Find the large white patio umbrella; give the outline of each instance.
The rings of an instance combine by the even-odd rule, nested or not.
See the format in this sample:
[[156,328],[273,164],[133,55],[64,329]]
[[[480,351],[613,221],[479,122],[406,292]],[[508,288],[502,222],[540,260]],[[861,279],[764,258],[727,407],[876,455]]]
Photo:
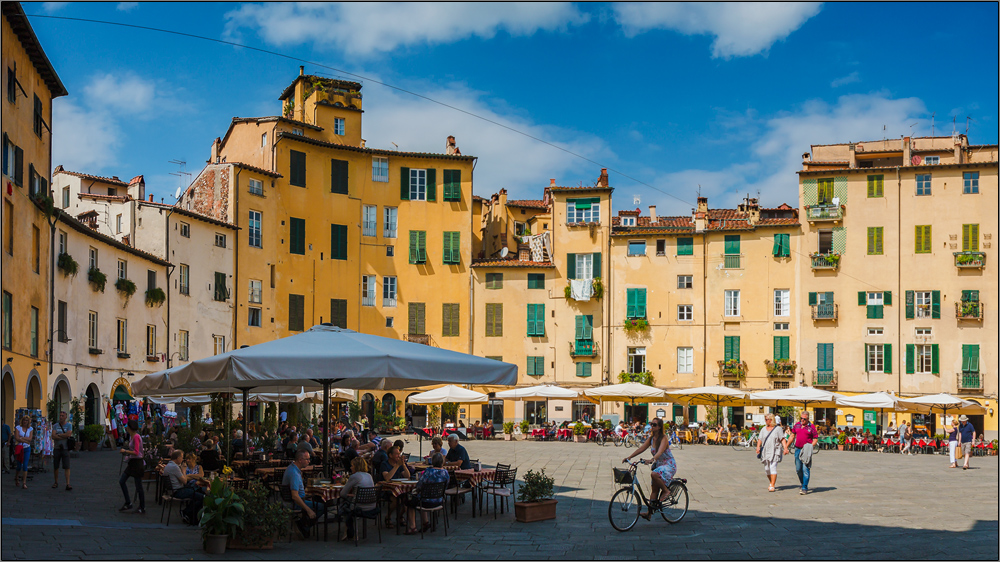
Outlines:
[[808,408],[831,408],[836,407],[838,399],[844,399],[843,395],[807,386],[773,390],[750,393],[749,401],[754,404],[775,407],[786,406]]
[[959,398],[945,393],[931,395],[921,396],[910,398],[902,398],[898,401],[905,407],[918,407],[922,406],[928,408],[929,412],[943,415],[945,416],[949,414],[956,415],[964,414],[967,415],[982,415],[986,413],[986,408],[975,402]]
[[747,393],[738,389],[715,385],[716,386],[699,387],[666,392],[666,399],[672,402],[689,405],[697,405],[716,406],[718,420],[722,406],[731,407],[743,406],[748,404]]
[[[486,403],[489,399],[488,395],[461,387],[453,385],[447,385],[442,387],[410,396],[406,400],[407,403],[419,405],[440,405],[451,402],[456,403]],[[420,436],[420,453],[422,457],[422,433],[418,433]],[[442,433],[444,421],[442,416],[441,420],[442,426]]]
[[603,401],[631,401],[633,409],[636,402],[647,403],[659,399],[663,399],[665,392],[661,389],[635,382],[629,382],[620,384],[603,386],[585,390],[584,395],[595,397]]
[[[517,365],[410,342],[361,333],[325,324],[315,326],[303,333],[205,358],[146,377],[136,383],[137,392],[187,390],[217,391],[243,390],[245,406],[249,400],[249,390],[276,387],[300,386],[312,390],[321,387],[327,396],[331,387],[384,390],[401,389],[440,383],[514,385],[517,379]],[[324,435],[324,459],[329,460],[329,435]],[[324,434],[329,428],[329,408],[324,408]]]
[[528,398],[545,398],[546,404],[546,421],[548,418],[548,401],[550,398],[567,399],[575,398],[580,394],[576,391],[553,385],[545,384],[521,388],[516,388],[495,393],[496,398],[505,399],[511,399],[521,401]]
[[862,409],[867,410],[876,410],[884,413],[889,411],[905,413],[905,412],[928,413],[931,407],[921,404],[905,402],[897,396],[886,392],[881,391],[873,393],[851,396],[843,396],[836,400],[837,405]]

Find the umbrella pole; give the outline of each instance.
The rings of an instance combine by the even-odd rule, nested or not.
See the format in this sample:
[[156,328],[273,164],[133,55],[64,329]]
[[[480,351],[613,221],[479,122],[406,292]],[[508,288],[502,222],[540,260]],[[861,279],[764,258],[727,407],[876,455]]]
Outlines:
[[329,381],[324,381],[323,384],[323,473],[326,478],[330,478],[330,444],[329,440],[330,434],[330,413],[329,409],[330,393],[330,385]]

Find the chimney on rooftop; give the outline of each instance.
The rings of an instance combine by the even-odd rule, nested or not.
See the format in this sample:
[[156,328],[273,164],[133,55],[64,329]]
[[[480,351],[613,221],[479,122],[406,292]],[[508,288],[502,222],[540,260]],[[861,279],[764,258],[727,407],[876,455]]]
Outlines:
[[650,222],[654,224],[657,220],[656,207],[655,205],[650,205],[649,208]]
[[304,74],[304,66],[300,66],[300,74],[298,75],[303,76]]
[[597,183],[597,187],[608,187],[608,179],[607,168],[601,168],[601,174],[599,178]]
[[708,208],[707,197],[697,197],[697,207],[693,217],[695,225],[695,231],[698,233],[704,232],[706,228]]
[[149,194],[148,199],[149,202],[154,202],[154,199],[152,194]]
[[550,181],[550,187],[556,187],[556,180],[553,178],[551,178]]

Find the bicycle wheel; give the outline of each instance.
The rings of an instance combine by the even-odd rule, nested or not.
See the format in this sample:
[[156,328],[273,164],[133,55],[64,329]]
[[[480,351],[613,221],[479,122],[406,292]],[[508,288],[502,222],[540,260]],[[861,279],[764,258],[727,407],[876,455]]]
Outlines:
[[613,442],[615,447],[619,447],[623,444],[623,440],[622,439],[618,434],[614,434],[612,437]]
[[682,482],[677,481],[673,481],[667,486],[671,494],[664,503],[660,513],[664,520],[671,524],[678,523],[685,516],[688,509],[689,500],[687,488]]
[[608,512],[609,520],[613,528],[620,532],[628,531],[635,525],[638,519],[641,502],[638,493],[633,491],[630,487],[619,489],[612,498],[609,504]]
[[730,443],[733,449],[738,450],[745,450],[745,446],[744,441],[745,441],[741,436],[737,436],[732,439]]

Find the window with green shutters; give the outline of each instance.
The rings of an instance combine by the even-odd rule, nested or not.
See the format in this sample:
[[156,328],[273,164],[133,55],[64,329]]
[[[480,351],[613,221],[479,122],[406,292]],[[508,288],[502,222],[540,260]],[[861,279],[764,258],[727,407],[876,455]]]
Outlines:
[[461,261],[461,255],[460,232],[456,231],[451,232],[443,232],[443,264],[459,264]]
[[289,183],[293,186],[306,187],[306,154],[302,152],[291,150],[289,157],[290,166],[289,177]]
[[219,301],[226,301],[229,297],[229,292],[226,283],[226,274],[222,272],[215,272],[214,295],[214,300]]
[[330,304],[331,313],[330,322],[335,326],[346,329],[347,327],[347,299],[331,299]]
[[834,196],[834,178],[823,178],[817,180],[817,199],[818,205],[832,205]]
[[980,351],[980,347],[978,344],[974,345],[970,344],[962,344],[962,369],[963,375],[979,375]]
[[529,273],[527,277],[528,289],[545,289],[545,274],[531,274]]
[[726,235],[724,248],[725,254],[729,255],[740,254],[740,235]]
[[412,302],[408,304],[408,334],[415,335],[424,335],[426,331],[425,315],[426,311],[426,304],[421,302]]
[[627,308],[626,315],[629,319],[646,317],[646,288],[627,288]]
[[450,202],[456,202],[461,201],[461,170],[451,170],[445,169],[443,172],[443,201]]
[[775,234],[772,254],[773,252],[773,257],[790,257],[790,235],[786,233]]
[[305,220],[298,218],[290,218],[289,223],[289,252],[293,254],[304,255],[306,246],[305,237]]
[[503,289],[503,273],[486,273],[486,289]]
[[884,305],[892,305],[892,296],[891,292],[872,292],[858,291],[858,306],[867,306],[866,315],[868,319],[880,319],[884,318]]
[[962,229],[962,250],[977,252],[979,251],[979,224],[963,224]]
[[411,230],[409,233],[409,263],[414,264],[423,264],[427,262],[426,243],[426,231],[417,231]]
[[601,253],[593,253],[591,254],[567,254],[567,262],[566,271],[567,279],[592,279],[601,277],[602,268]]
[[[908,375],[917,372],[935,374],[939,374],[940,368],[939,348],[938,344],[922,345],[906,344],[905,349],[905,371]],[[928,348],[930,353],[930,363],[928,372],[927,357]]]
[[820,373],[832,373],[834,366],[834,343],[817,343],[817,371]]
[[331,159],[331,193],[342,194],[348,194],[348,170],[349,162],[341,160]]
[[442,337],[456,337],[460,335],[460,303],[444,303],[442,314]]
[[775,362],[784,360],[785,361],[790,360],[790,336],[774,336],[773,340],[773,359]]
[[530,376],[539,377],[544,375],[544,357],[540,356],[527,356],[527,375]]
[[575,337],[574,354],[579,355],[588,356],[593,355],[593,315],[577,315],[575,318]]
[[879,198],[883,197],[884,191],[884,175],[867,175],[867,192],[869,198]]
[[[905,305],[905,317],[908,319],[913,319],[919,306],[920,313],[919,316],[924,318],[928,316],[926,306],[927,303],[926,298],[927,291],[919,291],[921,303],[917,300],[918,292],[910,290],[906,290],[904,295]],[[929,316],[933,319],[940,319],[941,315],[941,292],[938,290],[934,291],[930,291],[930,307]]]
[[304,331],[304,295],[289,294],[288,309],[288,330],[293,331]]
[[740,361],[740,336],[724,336],[724,357],[725,361]]
[[541,337],[545,335],[545,304],[527,304],[527,335],[533,337]]
[[678,237],[677,240],[677,256],[686,255],[693,255],[693,237]]
[[867,232],[867,255],[883,255],[883,227],[868,227]]
[[486,303],[486,337],[503,337],[503,303]]
[[590,377],[592,374],[592,363],[588,362],[577,362],[576,365],[576,376],[581,377]]
[[919,254],[922,253],[931,253],[932,233],[932,225],[915,225],[915,247],[914,252]]
[[338,260],[347,260],[348,236],[348,229],[347,225],[343,225],[331,224],[331,241],[330,258]]

